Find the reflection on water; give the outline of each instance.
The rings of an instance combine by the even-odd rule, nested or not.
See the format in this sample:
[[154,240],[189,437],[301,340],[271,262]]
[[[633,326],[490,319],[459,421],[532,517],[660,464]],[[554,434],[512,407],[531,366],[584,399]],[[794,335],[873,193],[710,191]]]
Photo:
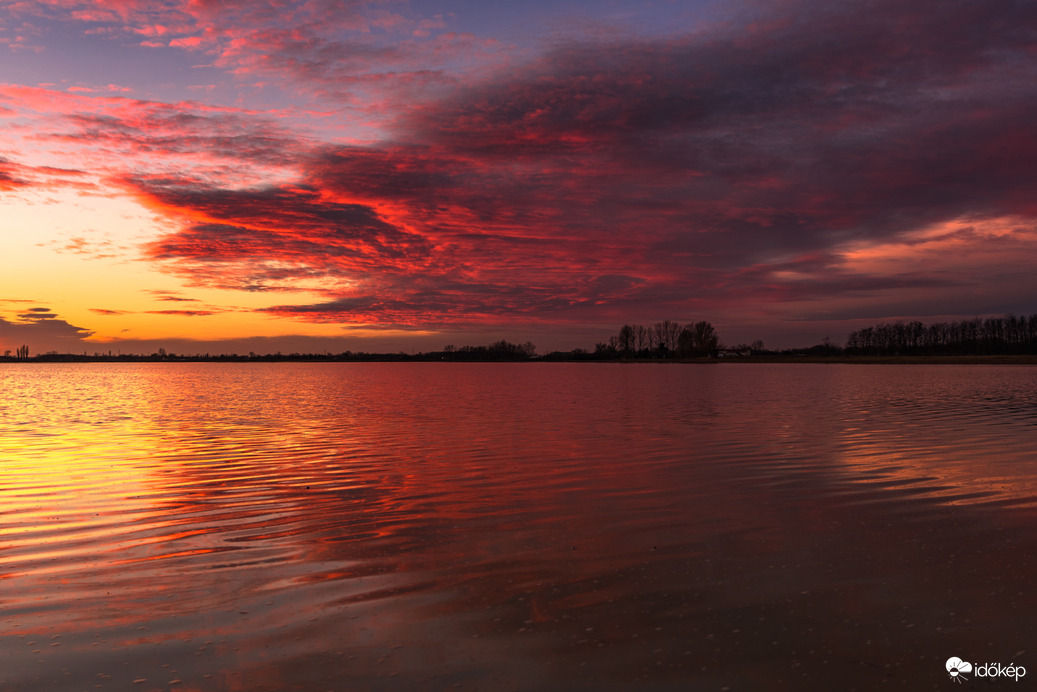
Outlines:
[[1037,543],[1030,533],[1037,494],[1037,369],[1025,367],[914,366],[514,364],[207,364],[11,365],[0,370],[0,690],[671,689],[873,688],[882,683],[918,688],[945,685],[943,663],[951,655],[1026,665],[1036,597],[1030,593]]

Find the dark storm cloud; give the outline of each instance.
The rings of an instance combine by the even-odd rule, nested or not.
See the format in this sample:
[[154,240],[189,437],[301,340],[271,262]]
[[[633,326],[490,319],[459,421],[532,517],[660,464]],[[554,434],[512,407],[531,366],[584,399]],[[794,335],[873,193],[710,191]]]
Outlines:
[[[935,227],[1011,218],[1022,234],[1035,226],[1037,171],[1037,4],[1017,1],[961,2],[864,0],[843,3],[799,2],[759,5],[750,19],[689,36],[561,43],[540,58],[434,101],[412,104],[397,118],[393,141],[368,147],[325,145],[303,160],[305,184],[249,192],[151,183],[141,186],[149,196],[200,221],[152,246],[152,257],[173,262],[205,283],[251,289],[312,277],[363,277],[368,285],[334,292],[317,305],[282,305],[269,310],[303,319],[433,324],[569,311],[590,318],[618,305],[653,310],[655,303],[695,305],[704,297],[729,307],[740,301],[798,301],[937,288],[956,290],[969,284],[967,263],[951,269],[910,256],[895,270],[878,271],[850,255],[855,248],[888,245],[894,253],[937,244],[918,235]],[[949,229],[942,238],[986,252],[996,244]]]
[[[1037,171],[1037,134],[1031,126],[1037,109],[1031,53],[1037,37],[1037,5],[1007,1],[986,3],[917,3],[871,2],[783,5],[780,10],[797,12],[719,35],[659,41],[564,46],[510,78],[466,89],[448,101],[417,110],[404,120],[404,129],[415,138],[482,161],[536,162],[554,182],[575,175],[576,194],[617,201],[611,205],[630,212],[641,202],[684,231],[720,230],[728,240],[760,241],[779,230],[793,251],[849,235],[856,238],[900,233],[930,221],[965,214],[1034,213],[1029,191]],[[608,173],[608,178],[565,164],[571,159]]]
[[46,308],[35,308],[18,315],[18,321],[10,321],[0,317],[0,350],[12,350],[23,345],[28,345],[33,353],[54,350],[66,351],[82,346],[82,340],[92,335],[93,331],[72,325],[60,319]]
[[434,315],[437,326],[441,328],[459,327],[484,322],[495,322],[502,313],[533,321],[550,321],[555,313],[570,309],[575,302],[557,294],[557,289],[479,283],[470,281],[451,281],[447,279],[425,280],[409,278],[381,284],[377,293],[358,294],[314,304],[279,305],[263,309],[264,312],[314,322],[335,322],[370,323],[376,326],[394,328],[419,328],[427,326],[429,315]]

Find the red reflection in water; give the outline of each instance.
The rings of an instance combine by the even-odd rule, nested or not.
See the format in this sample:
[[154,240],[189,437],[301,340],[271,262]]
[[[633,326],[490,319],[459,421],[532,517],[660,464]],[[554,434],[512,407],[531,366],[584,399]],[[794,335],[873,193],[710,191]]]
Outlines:
[[[867,661],[898,666],[902,680],[929,680],[916,658],[990,649],[988,642],[1025,647],[1034,540],[1015,523],[1030,510],[955,508],[970,470],[964,463],[946,467],[926,447],[895,436],[889,430],[937,431],[931,412],[900,380],[866,387],[879,370],[770,370],[733,367],[251,365],[202,367],[120,370],[128,418],[93,430],[67,424],[56,440],[24,451],[11,446],[0,492],[14,501],[4,516],[0,592],[8,630],[0,654],[14,688],[59,689],[110,674],[110,688],[170,684],[204,690],[433,687],[595,689],[651,684],[832,685],[852,674],[864,684],[887,679]],[[1033,441],[1030,427],[1014,428],[1019,448]],[[61,647],[38,648],[43,637],[61,637]],[[97,387],[111,382],[111,373],[94,371]],[[1001,603],[987,603],[991,588],[1007,595]],[[48,459],[63,472],[39,476]],[[947,436],[970,425],[943,426]]]

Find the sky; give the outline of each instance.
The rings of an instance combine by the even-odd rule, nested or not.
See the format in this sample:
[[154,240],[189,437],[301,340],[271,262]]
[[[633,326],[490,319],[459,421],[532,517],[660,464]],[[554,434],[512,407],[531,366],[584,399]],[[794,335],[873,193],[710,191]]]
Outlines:
[[416,351],[505,339],[536,344],[540,352],[594,347],[625,324],[709,320],[727,346],[758,340],[775,349],[843,341],[849,331],[887,320],[936,321],[1037,311],[1037,2],[1025,0],[683,0],[504,2],[449,0],[196,0],[0,1],[0,350],[138,353]]

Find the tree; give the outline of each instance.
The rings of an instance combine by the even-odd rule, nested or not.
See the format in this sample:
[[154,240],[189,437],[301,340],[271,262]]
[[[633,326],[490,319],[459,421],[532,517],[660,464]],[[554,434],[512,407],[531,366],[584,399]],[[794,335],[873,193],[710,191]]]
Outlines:
[[918,321],[883,323],[852,332],[848,335],[846,347],[848,352],[859,355],[988,355],[1030,353],[1037,351],[1037,315],[1019,316],[1010,314],[1003,317],[977,318],[959,321],[926,325]]
[[625,353],[635,350],[635,328],[630,325],[625,325],[620,329],[617,341],[617,349]]
[[641,352],[650,348],[650,330],[641,325],[633,325],[634,335],[633,333],[634,345],[634,350]]
[[652,327],[656,344],[660,351],[673,351],[677,350],[678,344],[678,340],[681,330],[680,324],[665,319],[664,321],[656,324]]
[[696,355],[706,355],[711,356],[716,355],[718,344],[718,337],[714,327],[708,321],[699,321],[690,326],[692,334],[693,353]]
[[28,359],[29,353],[29,349],[27,345],[23,345],[17,349],[17,359],[24,360]]
[[695,350],[694,341],[694,336],[691,324],[682,329],[678,337],[677,346],[677,350],[681,356],[689,356],[693,355]]

